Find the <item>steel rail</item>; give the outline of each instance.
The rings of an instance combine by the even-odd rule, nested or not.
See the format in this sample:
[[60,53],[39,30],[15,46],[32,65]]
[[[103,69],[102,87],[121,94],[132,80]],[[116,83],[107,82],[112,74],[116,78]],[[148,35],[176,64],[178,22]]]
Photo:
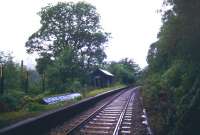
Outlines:
[[72,129],[67,131],[66,134],[67,135],[71,135],[78,131],[78,129],[79,129],[93,117],[101,111],[108,105],[117,98],[121,95],[127,91],[128,90],[125,90],[119,93],[119,94],[115,96],[110,100],[106,103],[104,104],[98,109],[85,119],[83,120],[75,126],[74,125],[74,129],[73,127]]
[[119,133],[119,132],[121,125],[123,119],[129,104],[132,98],[134,98],[135,95],[133,95],[134,91],[130,94],[130,96],[121,114],[120,115],[119,119],[116,125],[114,130],[113,135],[118,135]]

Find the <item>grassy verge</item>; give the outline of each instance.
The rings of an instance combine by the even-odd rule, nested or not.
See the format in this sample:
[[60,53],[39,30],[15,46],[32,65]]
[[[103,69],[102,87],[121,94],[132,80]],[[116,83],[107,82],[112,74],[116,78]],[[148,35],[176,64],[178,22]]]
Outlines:
[[86,97],[90,97],[95,96],[99,94],[103,93],[110,90],[121,88],[125,87],[125,85],[119,84],[111,87],[103,88],[95,89],[93,90],[88,92],[85,96]]
[[107,91],[111,90],[125,87],[125,85],[119,84],[115,85],[110,87],[97,89],[96,89],[84,92],[83,96],[79,98],[77,98],[73,100],[61,102],[55,104],[47,105],[40,104],[36,102],[36,103],[34,102],[28,105],[28,107],[26,107],[18,111],[8,112],[0,113],[0,128],[10,125],[17,122],[25,119],[28,118],[32,117],[37,116],[48,111],[56,109],[67,106],[71,105],[78,102],[79,101],[89,97],[92,97]]

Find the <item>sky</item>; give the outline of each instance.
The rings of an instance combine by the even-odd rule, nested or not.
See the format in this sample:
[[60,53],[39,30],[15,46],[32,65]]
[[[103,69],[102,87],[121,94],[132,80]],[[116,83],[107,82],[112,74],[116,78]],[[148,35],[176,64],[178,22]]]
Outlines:
[[[90,3],[96,7],[98,12],[101,17],[101,25],[105,31],[111,33],[111,38],[107,44],[106,52],[107,56],[107,61],[117,61],[123,58],[127,57],[134,60],[142,69],[147,65],[146,58],[150,44],[157,41],[157,34],[159,31],[161,24],[161,15],[156,11],[161,8],[162,4],[162,0],[84,0],[89,3]],[[18,62],[24,59],[24,64],[31,68],[35,67],[35,58],[38,56],[27,54],[26,52],[25,43],[31,35],[35,32],[41,27],[40,22],[40,18],[37,14],[41,9],[49,3],[55,4],[59,1],[68,2],[69,0],[2,0],[0,3],[0,51],[11,52],[14,57],[14,60]],[[69,1],[78,2],[78,0],[71,0]]]

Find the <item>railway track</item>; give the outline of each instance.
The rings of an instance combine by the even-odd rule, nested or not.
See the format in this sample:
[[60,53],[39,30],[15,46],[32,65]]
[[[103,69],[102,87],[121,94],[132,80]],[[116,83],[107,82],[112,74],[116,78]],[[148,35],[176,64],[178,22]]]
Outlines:
[[134,98],[135,96],[134,90],[138,88],[134,88],[126,91],[119,95],[112,98],[109,102],[105,103],[102,107],[99,108],[89,116],[83,120],[78,124],[70,130],[69,130],[65,133],[68,135],[109,135],[128,134],[132,134],[132,122],[131,124],[133,114],[132,114]]

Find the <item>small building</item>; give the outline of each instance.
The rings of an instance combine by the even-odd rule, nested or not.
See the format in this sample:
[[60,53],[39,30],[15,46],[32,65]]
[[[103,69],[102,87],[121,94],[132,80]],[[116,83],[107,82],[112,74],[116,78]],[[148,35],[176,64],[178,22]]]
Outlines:
[[95,70],[92,74],[92,78],[93,86],[98,87],[104,87],[109,86],[113,83],[114,79],[114,75],[107,71],[102,69],[99,69]]

